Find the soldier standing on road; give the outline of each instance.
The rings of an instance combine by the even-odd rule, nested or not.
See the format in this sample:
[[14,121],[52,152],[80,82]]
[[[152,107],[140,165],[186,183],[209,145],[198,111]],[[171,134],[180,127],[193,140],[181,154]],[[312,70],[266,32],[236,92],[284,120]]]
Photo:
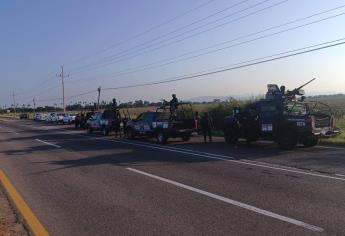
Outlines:
[[206,139],[207,135],[209,138],[209,142],[212,142],[212,137],[211,133],[212,127],[212,122],[210,117],[209,116],[208,112],[205,112],[201,119],[200,123],[204,139],[204,143],[206,143]]
[[199,135],[200,129],[200,121],[201,119],[198,111],[196,111],[194,115],[195,125],[195,130]]
[[80,127],[81,118],[79,112],[76,116],[75,121],[75,129],[81,128]]
[[80,124],[80,128],[85,129],[86,122],[85,117],[85,115],[82,111],[80,119],[81,120]]
[[117,102],[115,98],[112,101],[112,108],[114,116],[114,120],[112,125],[115,133],[115,137],[119,136],[117,135],[119,134],[120,139],[121,137],[120,125],[121,121],[121,116],[119,112]]

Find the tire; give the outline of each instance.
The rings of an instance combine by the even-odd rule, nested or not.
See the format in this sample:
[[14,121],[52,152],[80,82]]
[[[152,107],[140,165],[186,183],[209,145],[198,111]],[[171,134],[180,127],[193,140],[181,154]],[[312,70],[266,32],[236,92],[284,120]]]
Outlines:
[[305,136],[302,140],[302,144],[306,147],[312,147],[316,146],[319,142],[319,138],[317,136],[311,135],[307,135],[309,136]]
[[190,140],[190,136],[186,135],[182,137],[182,141],[186,141],[185,142]]
[[279,133],[278,140],[278,144],[281,149],[287,150],[291,150],[296,147],[298,140],[297,133],[295,132],[293,127],[283,127]]
[[127,139],[134,139],[135,137],[135,135],[133,130],[134,129],[128,128],[126,132],[126,135]]
[[91,134],[93,133],[93,131],[91,127],[88,128],[88,133]]
[[160,144],[165,144],[167,140],[167,138],[165,134],[161,129],[160,131],[158,131],[156,136],[157,140],[157,143]]

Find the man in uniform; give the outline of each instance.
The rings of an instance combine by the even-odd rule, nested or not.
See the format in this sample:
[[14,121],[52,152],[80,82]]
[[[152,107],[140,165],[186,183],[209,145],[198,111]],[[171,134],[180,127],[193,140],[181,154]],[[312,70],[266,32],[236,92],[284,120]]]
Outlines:
[[212,137],[211,133],[212,127],[212,122],[210,117],[209,116],[208,112],[205,112],[201,119],[200,123],[204,139],[204,143],[206,143],[206,138],[208,135],[209,141],[210,142],[212,142]]
[[176,96],[176,94],[172,94],[172,98],[169,103],[170,107],[170,112],[173,117],[177,116],[176,115],[176,111],[178,106],[178,100]]
[[113,128],[115,133],[115,138],[116,136],[117,138],[118,134],[121,139],[120,123],[121,125],[121,116],[119,112],[117,103],[115,97],[112,102],[113,102],[112,104],[112,108],[114,116],[114,121],[112,125]]

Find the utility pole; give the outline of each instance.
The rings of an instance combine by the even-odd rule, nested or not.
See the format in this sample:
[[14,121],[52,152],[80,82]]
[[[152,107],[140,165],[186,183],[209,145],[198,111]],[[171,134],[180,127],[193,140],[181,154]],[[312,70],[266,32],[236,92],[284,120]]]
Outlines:
[[14,114],[16,117],[16,106],[15,95],[14,90],[12,95],[13,97],[14,110]]
[[65,103],[65,97],[64,82],[64,77],[68,77],[68,75],[64,75],[64,70],[62,65],[61,67],[61,74],[57,75],[57,76],[61,78],[62,84],[62,92],[63,100],[62,98],[63,102],[63,109],[64,113],[66,112]]
[[97,110],[99,110],[100,94],[101,92],[101,86],[99,86],[97,90],[98,92],[98,99],[97,106]]
[[36,105],[35,98],[33,98],[33,106],[34,112],[35,114]]

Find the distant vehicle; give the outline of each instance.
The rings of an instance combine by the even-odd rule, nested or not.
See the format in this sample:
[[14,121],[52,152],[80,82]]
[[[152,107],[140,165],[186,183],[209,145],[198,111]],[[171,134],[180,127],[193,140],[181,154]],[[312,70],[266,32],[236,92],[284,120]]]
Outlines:
[[126,123],[125,132],[128,138],[132,139],[137,136],[156,137],[157,143],[162,144],[166,143],[169,138],[182,138],[182,140],[187,141],[189,140],[195,130],[195,120],[194,120],[192,108],[190,103],[179,103],[176,112],[176,114],[172,114],[170,110],[168,105],[164,105],[160,108],[153,112],[145,112],[140,114],[136,119],[130,120]]
[[20,119],[28,119],[28,115],[29,114],[24,113],[20,114]]
[[309,147],[317,145],[320,137],[334,135],[338,133],[335,127],[334,119],[330,107],[324,104],[318,102],[306,101],[304,95],[302,88],[314,80],[312,80],[302,86],[291,91],[285,91],[285,87],[278,88],[278,85],[268,85],[268,91],[265,99],[246,105],[243,111],[237,108],[234,110],[232,115],[225,117],[224,122],[224,135],[226,141],[233,144],[237,143],[240,138],[246,139],[247,143],[259,140],[266,140],[275,141],[283,149],[293,149],[298,143],[302,143],[304,146]]
[[57,115],[57,123],[63,124],[64,114],[60,113],[58,114]]
[[92,133],[95,131],[101,131],[104,136],[107,136],[113,130],[114,126],[115,116],[113,111],[111,110],[106,110],[102,112],[97,112],[90,117],[87,121],[86,124],[88,131],[88,133]]
[[76,115],[66,113],[67,114],[64,114],[63,118],[63,122],[61,123],[66,124],[71,124],[75,122]]
[[33,116],[33,120],[35,121],[39,121],[40,119],[41,114],[37,113],[36,112]]
[[58,117],[57,113],[49,113],[46,117],[46,121],[52,123],[57,123],[58,121]]
[[46,121],[47,115],[45,114],[40,114],[39,118],[38,116],[38,121]]

